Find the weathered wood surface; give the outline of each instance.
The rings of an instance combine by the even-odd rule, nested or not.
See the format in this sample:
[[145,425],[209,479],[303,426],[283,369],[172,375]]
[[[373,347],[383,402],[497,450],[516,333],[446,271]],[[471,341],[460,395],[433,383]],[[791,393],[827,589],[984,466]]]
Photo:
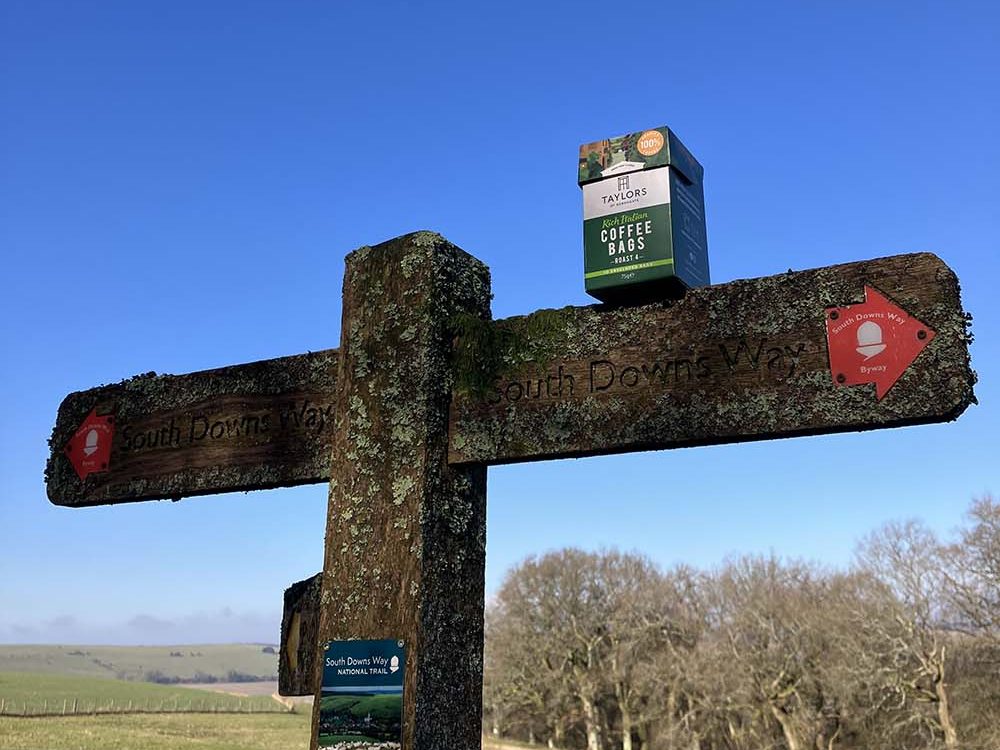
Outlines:
[[[450,322],[457,314],[489,319],[489,272],[484,265],[435,234],[419,233],[353,252],[347,259],[344,284],[339,373],[321,601],[319,647],[331,640],[372,639],[403,640],[406,648],[403,701],[402,747],[408,750],[479,750],[481,731],[482,665],[486,502],[486,469],[482,466],[448,466],[447,420],[452,386]],[[312,746],[315,750],[321,702],[319,692],[314,703]]]
[[[881,428],[953,420],[974,400],[967,327],[955,274],[934,255],[912,254],[692,289],[680,302],[629,308],[571,307],[497,321],[452,318],[447,327],[460,332],[453,371],[457,382],[449,417],[449,462],[491,464]],[[56,504],[78,506],[244,490],[328,481],[338,350],[319,352],[180,376],[141,376],[120,384],[72,394],[60,406],[47,471],[49,497]],[[826,308],[863,302],[865,284],[870,284],[938,333],[883,399],[876,399],[874,385],[837,387],[830,372],[825,329]],[[117,417],[110,470],[79,480],[61,449],[93,407]]]
[[[116,384],[70,394],[61,404],[52,437],[46,475],[49,500],[58,505],[81,506],[288,486],[328,480],[337,364],[337,350],[328,350],[176,376],[148,374]],[[88,413],[93,409],[116,418],[109,469],[80,480],[62,450]]]
[[297,696],[314,695],[319,691],[320,666],[318,662],[319,619],[322,572],[293,584],[284,592],[280,644],[278,692],[283,696]]
[[[472,331],[472,344],[459,342],[459,379],[467,387],[455,393],[450,414],[450,461],[493,464],[872,429],[953,420],[974,400],[968,349],[968,320],[961,307],[957,277],[938,257],[924,252],[694,289],[676,303],[627,308],[572,307],[497,321],[491,330]],[[829,364],[825,324],[827,308],[863,302],[865,284],[871,285],[938,333],[882,401],[876,400],[875,385],[843,387],[834,383]]]

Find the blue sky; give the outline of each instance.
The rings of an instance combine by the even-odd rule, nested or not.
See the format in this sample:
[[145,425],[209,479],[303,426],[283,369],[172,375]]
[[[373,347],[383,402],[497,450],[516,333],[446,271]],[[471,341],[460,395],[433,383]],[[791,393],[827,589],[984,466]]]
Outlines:
[[979,404],[951,425],[496,468],[490,471],[487,584],[494,591],[507,568],[523,556],[567,545],[637,549],[661,563],[713,566],[732,553],[769,552],[845,565],[859,537],[889,519],[919,516],[944,535],[957,526],[971,498],[1000,488],[996,434],[1000,369],[998,285],[998,26],[995,3],[721,2],[625,5],[502,2],[490,6],[311,2],[8,2],[0,3],[0,280],[0,386],[5,394],[0,451],[0,641],[164,642],[276,639],[282,590],[321,567],[326,497],[325,486],[80,510],[49,506],[41,477],[56,409],[65,394],[151,370],[177,373],[338,346],[343,255],[355,248],[424,227],[438,231],[491,266],[495,317],[590,301],[582,290],[581,205],[575,162],[579,143],[664,124],[673,128],[704,165],[711,275],[718,282],[914,251],[933,250],[957,271],[974,325]]

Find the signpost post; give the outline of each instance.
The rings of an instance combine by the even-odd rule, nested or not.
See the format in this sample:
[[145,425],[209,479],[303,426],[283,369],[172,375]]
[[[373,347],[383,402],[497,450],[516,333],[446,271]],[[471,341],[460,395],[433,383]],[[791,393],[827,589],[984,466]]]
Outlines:
[[933,254],[906,255],[694,289],[679,301],[634,307],[571,307],[491,322],[487,268],[437,235],[419,232],[349,254],[344,285],[341,348],[177,377],[150,375],[68,396],[59,411],[46,472],[49,498],[58,505],[83,506],[330,481],[324,570],[321,578],[292,588],[286,596],[281,663],[283,693],[316,693],[312,743],[316,747],[322,699],[319,682],[325,645],[332,641],[395,641],[405,649],[401,738],[404,748],[475,748],[480,742],[486,466],[495,464],[873,429],[954,420],[974,401],[968,327],[955,274]]

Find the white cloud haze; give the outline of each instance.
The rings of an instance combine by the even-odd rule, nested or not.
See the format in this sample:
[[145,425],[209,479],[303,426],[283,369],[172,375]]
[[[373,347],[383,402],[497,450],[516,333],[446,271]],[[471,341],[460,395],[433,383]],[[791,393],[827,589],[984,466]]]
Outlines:
[[0,622],[0,642],[32,644],[141,645],[158,645],[249,642],[254,643],[278,643],[280,635],[280,613],[235,612],[229,606],[213,612],[199,612],[173,618],[167,618],[140,612],[129,618],[105,623],[85,622],[69,614],[38,622]]

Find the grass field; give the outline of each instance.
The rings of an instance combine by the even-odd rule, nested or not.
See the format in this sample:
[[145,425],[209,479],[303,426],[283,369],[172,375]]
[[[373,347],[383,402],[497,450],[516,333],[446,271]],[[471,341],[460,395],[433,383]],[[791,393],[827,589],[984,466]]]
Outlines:
[[283,707],[268,696],[241,697],[203,690],[136,682],[128,682],[103,678],[40,674],[0,672],[0,705],[6,714],[27,714],[71,712],[76,705],[76,712],[141,710],[154,711],[283,711]]
[[309,743],[310,719],[309,714],[140,714],[136,715],[87,716],[34,719],[0,718],[0,750],[307,750]]
[[[13,719],[0,717],[0,750],[308,750],[311,717],[307,714],[265,714],[245,715],[223,714],[127,715],[33,719]],[[490,738],[484,738],[483,750],[517,750],[530,747],[519,743],[501,744]]]
[[[108,707],[113,699],[115,709],[142,701],[171,710],[176,706],[178,713],[146,713],[63,716],[31,718],[0,716],[0,750],[306,750],[309,745],[311,717],[309,707],[302,708],[300,713],[187,713],[182,710],[191,704],[195,708],[215,706],[222,710],[240,706],[239,697],[185,688],[95,678],[17,673],[0,673],[0,700],[11,702],[19,713],[25,702],[33,710],[61,710],[65,700],[70,708],[73,697],[78,699],[80,712],[89,706]],[[513,749],[484,738],[485,750],[509,750]],[[281,707],[265,695],[253,698],[272,709]],[[248,698],[242,698],[242,707],[247,708]]]
[[[145,715],[59,718],[53,719],[0,719],[0,750],[144,750],[307,750],[309,743],[310,719],[309,714],[259,715],[242,716],[221,714],[217,715]],[[501,744],[484,737],[484,750],[512,750],[531,747],[520,743]]]
[[489,735],[484,735],[482,741],[483,750],[541,750],[541,746],[537,744],[533,745],[529,743],[506,739],[498,739]]
[[278,657],[273,653],[264,653],[262,645],[249,644],[195,645],[146,647],[24,645],[0,645],[0,672],[20,672],[62,674],[140,680],[149,673],[158,672],[166,677],[189,681],[201,673],[224,679],[230,671],[265,677],[277,675]]
[[401,693],[391,695],[367,695],[363,696],[351,695],[326,696],[322,698],[321,708],[322,712],[348,712],[354,716],[361,717],[368,715],[378,719],[383,718],[398,718],[401,712],[402,698]]

